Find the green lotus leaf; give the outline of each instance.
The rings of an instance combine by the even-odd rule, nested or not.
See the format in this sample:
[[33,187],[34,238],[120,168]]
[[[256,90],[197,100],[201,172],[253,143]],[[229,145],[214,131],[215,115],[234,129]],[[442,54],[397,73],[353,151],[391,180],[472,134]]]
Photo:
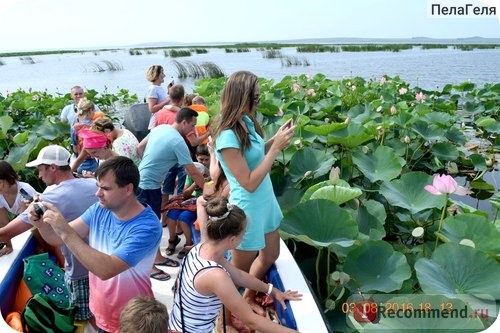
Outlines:
[[331,185],[320,188],[312,194],[310,198],[311,200],[316,199],[325,199],[330,200],[334,202],[339,205],[340,205],[361,195],[362,195],[362,191],[358,188],[344,187],[336,185],[337,186]]
[[21,145],[25,143],[28,139],[29,133],[29,131],[23,131],[25,132],[18,133],[14,136],[13,141],[15,143],[19,145]]
[[500,299],[500,267],[496,261],[480,250],[467,246],[451,243],[447,243],[439,246],[434,252],[431,259],[423,258],[419,259],[415,264],[416,276],[423,291],[428,294],[433,294],[452,295],[456,294],[481,295],[488,295],[496,299]]
[[26,163],[28,162],[30,157],[30,153],[38,146],[41,141],[40,137],[33,140],[28,140],[23,146],[13,147],[10,150],[8,155],[5,160],[11,164],[15,170],[19,170],[24,168]]
[[484,171],[488,169],[487,168],[485,157],[480,154],[471,154],[469,157],[469,158],[476,169],[480,171]]
[[355,212],[357,215],[358,228],[361,233],[368,235],[371,240],[381,240],[386,234],[384,226],[387,215],[385,209],[383,205],[377,201],[373,200],[365,200],[367,201],[362,201],[362,203],[359,207]]
[[386,181],[393,179],[401,174],[402,168],[405,164],[404,159],[399,156],[397,156],[392,148],[384,146],[378,146],[376,150],[372,153],[365,154],[360,150],[354,151],[352,155],[353,161],[358,168],[371,182],[375,182],[379,180]]
[[317,200],[310,200],[299,204],[288,211],[283,220],[280,227],[280,232],[283,238],[294,238],[317,248],[327,247],[335,244],[344,247],[348,247],[352,245],[357,238],[358,232],[357,224],[347,210],[328,200],[319,199]]
[[311,148],[306,148],[296,152],[293,156],[290,161],[290,166],[289,170],[291,177],[293,181],[297,181],[304,177],[305,173],[309,171],[313,172],[315,178],[326,174],[330,171],[335,159],[331,154],[328,154],[324,151]]
[[419,120],[414,123],[412,127],[415,132],[419,134],[422,138],[428,141],[435,141],[442,140],[442,137],[445,136],[446,131],[438,126],[437,125],[429,124],[427,122],[420,120]]
[[459,155],[459,154],[458,150],[454,144],[446,142],[441,142],[434,144],[432,147],[432,154],[439,158],[439,159],[449,161],[454,161],[458,159]]
[[[301,202],[303,202],[311,199],[312,194],[318,190],[319,189],[323,187],[331,185],[331,184],[330,180],[326,180],[311,186],[306,190],[301,200]],[[350,188],[350,185],[345,181],[339,178],[337,186]]]
[[464,239],[469,239],[473,241],[476,249],[483,251],[494,257],[500,258],[500,231],[483,216],[472,214],[462,214],[446,218],[443,222],[443,227],[440,233],[448,242],[458,243]]
[[347,127],[348,125],[344,123],[330,123],[332,124],[318,125],[305,125],[304,130],[311,132],[318,135],[327,136],[329,133],[340,130]]
[[422,172],[410,172],[401,176],[400,179],[393,180],[390,182],[385,182],[381,185],[380,192],[388,201],[391,205],[401,207],[409,210],[412,214],[420,212],[426,209],[435,208],[442,208],[444,203],[442,196],[437,196],[430,193],[424,189],[425,185],[429,185],[433,183],[433,177]]
[[353,148],[358,146],[372,139],[373,135],[369,134],[366,130],[362,125],[357,124],[350,122],[349,126],[339,131],[332,132],[328,135],[327,140],[328,145],[340,144],[341,145],[348,148]]
[[446,125],[446,128],[447,127],[452,124],[453,124],[454,120],[452,116],[446,113],[442,112],[431,112],[420,118],[421,120],[425,121],[429,124],[433,124]]
[[481,117],[475,121],[475,124],[480,127],[486,127],[496,123],[498,122],[493,118],[489,117]]
[[400,289],[404,281],[411,277],[411,269],[407,262],[406,258],[402,253],[395,251],[389,243],[379,240],[371,240],[355,248],[349,252],[345,260],[344,267],[344,272],[348,274],[355,280],[356,284],[362,292],[379,291],[388,293]]
[[13,124],[13,118],[7,115],[5,115],[0,117],[0,127],[3,133],[6,134]]

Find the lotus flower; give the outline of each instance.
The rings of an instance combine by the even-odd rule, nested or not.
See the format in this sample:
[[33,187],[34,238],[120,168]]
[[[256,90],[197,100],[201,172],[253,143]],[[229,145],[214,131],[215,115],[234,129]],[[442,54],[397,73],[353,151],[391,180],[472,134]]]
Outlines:
[[399,89],[399,94],[402,95],[406,94],[408,90],[407,88],[403,87]]
[[316,95],[315,90],[311,88],[312,89],[308,89],[306,92],[307,95],[315,96]]
[[295,83],[293,83],[292,86],[292,91],[296,92],[300,90],[300,88],[301,88],[299,84]]
[[426,96],[422,93],[424,92],[420,92],[415,95],[415,98],[417,101],[421,101],[425,100]]
[[434,195],[450,194],[465,195],[469,193],[467,189],[461,186],[458,186],[456,181],[451,176],[447,175],[436,175],[433,180],[433,185],[427,185],[423,188]]
[[380,85],[384,85],[386,81],[386,79],[383,75],[380,79]]
[[393,106],[395,105],[391,106],[390,111],[391,115],[393,115],[397,114],[397,110],[395,106]]

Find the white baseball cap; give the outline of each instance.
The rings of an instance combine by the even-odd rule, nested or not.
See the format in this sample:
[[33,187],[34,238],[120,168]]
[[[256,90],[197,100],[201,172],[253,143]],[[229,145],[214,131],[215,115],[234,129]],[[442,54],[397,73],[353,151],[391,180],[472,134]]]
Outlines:
[[50,145],[41,149],[36,160],[34,160],[26,164],[27,167],[34,167],[43,164],[49,165],[54,164],[57,166],[65,166],[69,165],[69,162],[71,154],[64,148],[60,146],[56,145]]

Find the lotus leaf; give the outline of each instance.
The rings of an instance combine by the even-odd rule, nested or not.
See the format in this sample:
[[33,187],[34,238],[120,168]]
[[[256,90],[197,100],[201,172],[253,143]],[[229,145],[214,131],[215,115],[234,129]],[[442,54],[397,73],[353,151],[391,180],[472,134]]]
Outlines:
[[341,130],[333,132],[328,135],[327,140],[328,145],[340,144],[348,148],[353,148],[358,146],[372,139],[373,135],[369,134],[363,126],[355,123],[351,122],[348,127]]
[[5,115],[0,117],[0,127],[3,133],[6,134],[13,124],[13,118],[7,115]]
[[385,209],[383,205],[377,201],[373,200],[367,200],[362,202],[360,206],[355,212],[357,216],[358,227],[360,232],[369,236],[371,240],[379,240],[383,238],[386,234],[384,226],[387,215]]
[[433,177],[422,172],[410,172],[401,176],[400,179],[393,180],[390,182],[385,182],[381,185],[380,192],[387,200],[391,205],[401,207],[409,210],[413,214],[420,212],[426,209],[435,208],[442,208],[444,203],[442,196],[433,195],[425,190],[423,186],[432,184],[433,180]]
[[427,122],[421,120],[417,120],[413,125],[413,130],[417,133],[424,139],[428,141],[435,141],[442,140],[446,133],[445,129],[443,129],[436,125],[431,124],[430,126]]
[[385,181],[389,181],[400,175],[405,162],[403,158],[397,156],[392,148],[384,146],[378,146],[374,153],[365,154],[360,150],[354,151],[352,155],[353,161],[359,169],[372,183],[380,180]]
[[311,196],[310,200],[317,199],[325,199],[330,200],[334,202],[339,205],[340,205],[361,195],[362,191],[358,188],[345,187],[336,185],[329,185],[320,188],[314,192]]
[[347,127],[348,125],[344,123],[330,123],[332,124],[320,125],[305,125],[304,130],[311,132],[315,134],[320,135],[327,136],[329,133],[341,130],[342,129]]
[[345,272],[354,280],[360,291],[365,292],[373,291],[390,292],[400,289],[404,281],[411,277],[411,271],[405,256],[401,253],[394,250],[390,244],[384,241],[378,240],[371,240],[355,248],[348,253],[343,267]]
[[467,246],[461,245],[454,243],[447,243],[439,246],[434,252],[431,259],[423,258],[419,259],[415,264],[416,274],[420,285],[423,291],[428,294],[432,294],[453,295],[457,294],[480,295],[488,295],[496,299],[500,299],[500,267],[496,261],[480,250]]
[[458,243],[463,239],[469,239],[473,241],[476,249],[483,251],[494,257],[500,258],[500,231],[483,216],[472,214],[462,214],[449,217],[443,221],[443,228],[440,232],[440,235],[449,242]]
[[323,151],[310,148],[306,148],[301,150],[300,150],[294,154],[290,161],[290,165],[289,170],[293,181],[297,181],[304,177],[305,173],[309,171],[313,172],[315,178],[327,174],[330,170],[335,160],[335,159],[332,155],[328,155]]
[[442,160],[450,161],[454,161],[458,159],[459,155],[459,153],[455,145],[451,143],[445,142],[439,142],[441,143],[437,143],[432,146],[432,154]]
[[334,244],[344,247],[352,246],[358,234],[357,224],[347,210],[328,200],[318,199],[316,200],[310,200],[299,204],[288,211],[281,224],[280,230],[283,237],[297,239],[316,248],[328,247]]

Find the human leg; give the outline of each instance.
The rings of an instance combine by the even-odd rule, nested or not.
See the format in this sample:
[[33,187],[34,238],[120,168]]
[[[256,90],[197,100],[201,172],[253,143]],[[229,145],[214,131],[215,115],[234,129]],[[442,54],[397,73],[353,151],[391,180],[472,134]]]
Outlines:
[[185,210],[179,215],[178,220],[178,224],[180,225],[185,236],[185,243],[183,248],[178,254],[178,259],[183,259],[186,254],[190,251],[193,246],[192,234],[191,233],[191,228],[196,218],[196,212],[193,212]]

